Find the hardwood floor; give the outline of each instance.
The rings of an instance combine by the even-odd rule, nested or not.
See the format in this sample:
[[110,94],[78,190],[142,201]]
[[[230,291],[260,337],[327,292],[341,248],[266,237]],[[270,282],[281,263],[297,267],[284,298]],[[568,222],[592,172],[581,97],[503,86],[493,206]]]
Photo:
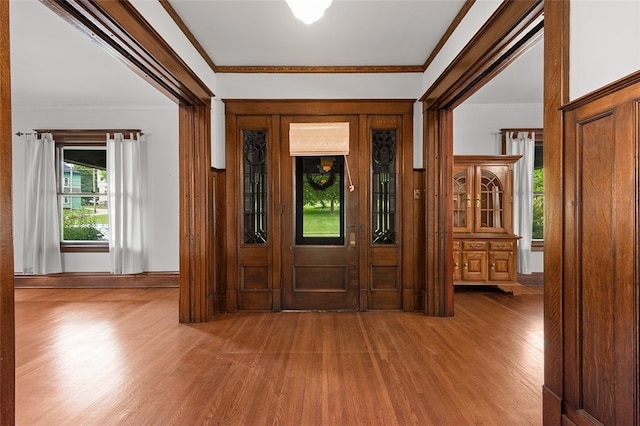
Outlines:
[[460,289],[455,292],[455,318],[431,318],[418,313],[390,312],[343,313],[321,312],[243,313],[223,315],[209,323],[178,324],[178,289],[16,289],[16,417],[18,425],[186,425],[215,424],[244,425],[410,425],[540,425],[543,358],[542,287],[525,287],[522,296],[514,297],[488,289]]

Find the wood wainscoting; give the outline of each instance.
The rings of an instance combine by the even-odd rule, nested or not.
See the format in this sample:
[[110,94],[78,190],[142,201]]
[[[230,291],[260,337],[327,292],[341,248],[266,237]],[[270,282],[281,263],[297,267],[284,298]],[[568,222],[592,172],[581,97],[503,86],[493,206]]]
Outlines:
[[69,272],[64,273],[45,275],[37,275],[19,274],[14,276],[15,288],[151,288],[155,287],[162,288],[179,286],[179,272],[146,272],[138,274],[116,275],[106,272]]
[[[561,339],[561,345],[550,347],[546,356],[562,361],[545,366],[545,409],[557,416],[546,424],[576,424],[637,425],[640,419],[638,409],[639,369],[639,278],[638,274],[640,190],[638,186],[640,134],[640,71],[564,107],[563,185],[564,189],[562,204],[565,208],[563,224],[564,270],[562,282],[548,282],[552,291],[561,293],[558,301],[562,314],[560,323],[555,323],[545,339]],[[554,389],[548,379],[561,377],[561,389]],[[551,396],[562,399],[558,405]]]

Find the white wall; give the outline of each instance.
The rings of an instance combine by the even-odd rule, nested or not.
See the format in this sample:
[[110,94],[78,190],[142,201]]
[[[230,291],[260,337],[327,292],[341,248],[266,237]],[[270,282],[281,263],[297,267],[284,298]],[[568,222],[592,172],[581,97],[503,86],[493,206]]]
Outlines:
[[[454,110],[453,128],[454,150],[454,155],[494,155],[501,154],[501,138],[499,132],[500,128],[543,128],[543,104],[463,104]],[[544,268],[543,252],[532,252],[531,259],[531,272],[542,272]]]
[[[12,119],[13,132],[28,132],[36,128],[139,128],[145,133],[146,141],[147,191],[146,198],[149,208],[149,212],[146,218],[146,248],[145,271],[179,271],[179,186],[178,153],[178,113],[177,106],[169,105],[160,107],[109,107],[105,108],[77,107],[22,107],[16,106],[12,108]],[[24,179],[22,174],[25,168],[24,146],[20,137],[14,135],[13,146],[14,237],[15,263],[15,271],[20,274],[23,270],[22,263],[22,244],[24,209]],[[97,272],[108,271],[110,263],[108,253],[63,253],[63,267],[66,272]]]
[[453,111],[453,127],[454,155],[496,155],[501,154],[501,138],[499,132],[501,128],[543,128],[543,104],[462,104]]
[[591,92],[640,69],[640,1],[634,0],[572,0],[570,10],[570,99],[573,100]]

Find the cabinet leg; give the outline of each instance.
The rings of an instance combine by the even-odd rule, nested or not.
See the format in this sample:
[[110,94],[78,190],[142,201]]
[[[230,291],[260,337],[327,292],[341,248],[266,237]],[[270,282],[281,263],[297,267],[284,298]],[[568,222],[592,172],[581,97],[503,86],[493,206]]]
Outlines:
[[518,296],[522,294],[521,284],[500,284],[496,286],[503,291],[510,293],[514,296]]

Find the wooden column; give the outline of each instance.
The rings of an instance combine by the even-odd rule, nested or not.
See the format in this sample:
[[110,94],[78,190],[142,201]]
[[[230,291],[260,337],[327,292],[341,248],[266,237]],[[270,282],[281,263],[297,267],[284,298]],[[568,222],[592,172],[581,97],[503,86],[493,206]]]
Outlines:
[[424,160],[426,175],[425,221],[426,237],[426,283],[423,296],[425,314],[432,316],[453,316],[453,274],[452,263],[453,255],[452,248],[453,240],[451,210],[451,199],[453,156],[452,131],[452,120],[453,110],[441,109],[423,111],[424,123]]
[[563,226],[563,154],[564,150],[563,117],[560,107],[568,101],[569,49],[569,2],[547,1],[544,5],[545,22],[544,59],[544,131],[546,143],[544,149],[544,179],[546,183],[544,190],[545,203],[544,220],[544,239],[545,243],[544,264],[545,287],[544,298],[545,319],[544,324],[545,356],[544,363],[543,409],[544,425],[556,425],[561,423],[561,403],[563,395],[563,307]]
[[15,423],[15,335],[14,312],[14,270],[12,220],[12,155],[10,73],[9,10],[9,2],[2,1],[0,5],[0,323],[0,423],[4,425],[11,425]]
[[213,260],[210,255],[211,248],[209,232],[215,233],[213,229],[213,215],[210,210],[216,208],[211,204],[212,192],[210,188],[210,158],[208,153],[210,129],[210,106],[186,106],[180,105],[179,122],[180,144],[179,150],[180,164],[180,312],[180,322],[202,322],[211,319],[215,311],[214,303],[216,290],[214,287],[215,279],[209,272],[209,265]]

